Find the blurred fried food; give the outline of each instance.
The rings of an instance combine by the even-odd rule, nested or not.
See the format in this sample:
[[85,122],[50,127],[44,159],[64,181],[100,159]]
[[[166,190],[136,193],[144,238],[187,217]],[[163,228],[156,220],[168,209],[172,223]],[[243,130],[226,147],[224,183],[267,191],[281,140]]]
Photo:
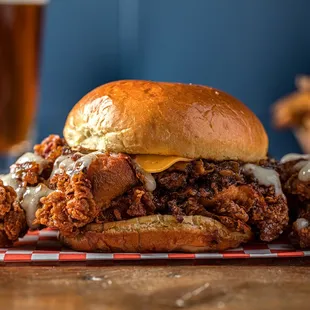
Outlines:
[[289,128],[293,130],[296,137],[302,148],[305,153],[310,153],[310,76],[297,76],[295,82],[297,89],[294,93],[280,99],[275,103],[272,110],[273,122],[276,128],[280,129]]

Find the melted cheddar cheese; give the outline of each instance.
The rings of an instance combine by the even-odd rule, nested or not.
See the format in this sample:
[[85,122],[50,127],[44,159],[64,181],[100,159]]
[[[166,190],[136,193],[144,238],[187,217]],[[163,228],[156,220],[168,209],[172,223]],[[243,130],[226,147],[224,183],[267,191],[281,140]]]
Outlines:
[[191,159],[174,156],[151,155],[137,155],[135,159],[136,163],[145,171],[149,173],[156,173],[161,172],[167,169],[177,162],[183,161],[188,162],[193,160]]

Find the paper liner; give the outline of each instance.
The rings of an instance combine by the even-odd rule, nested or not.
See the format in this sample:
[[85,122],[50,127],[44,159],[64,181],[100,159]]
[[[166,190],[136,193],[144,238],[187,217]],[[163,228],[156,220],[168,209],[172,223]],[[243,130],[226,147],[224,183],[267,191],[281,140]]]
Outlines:
[[199,253],[195,254],[187,253],[96,253],[76,252],[62,246],[58,239],[58,232],[54,230],[46,229],[40,231],[30,232],[23,238],[18,241],[12,248],[0,248],[0,262],[8,263],[12,262],[16,263],[33,262],[78,262],[116,260],[151,260],[162,259],[166,260],[207,259],[234,259],[257,258],[277,258],[284,257],[286,258],[310,256],[310,250],[305,250],[295,249],[291,243],[286,239],[278,240],[269,244],[259,242],[247,244],[241,247],[222,252],[208,253]]

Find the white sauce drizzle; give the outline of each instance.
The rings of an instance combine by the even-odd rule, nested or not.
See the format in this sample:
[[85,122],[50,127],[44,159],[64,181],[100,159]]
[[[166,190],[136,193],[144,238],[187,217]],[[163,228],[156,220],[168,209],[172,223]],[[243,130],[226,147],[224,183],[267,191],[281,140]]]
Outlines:
[[294,153],[290,153],[285,155],[281,158],[280,163],[282,163],[283,164],[291,161],[300,160],[300,159],[307,160],[307,161],[310,160],[310,154],[300,154]]
[[65,171],[66,167],[75,162],[71,159],[72,155],[62,155],[57,158],[54,163],[52,172],[51,173],[50,178],[51,178],[55,175],[63,173]]
[[24,154],[18,159],[17,158],[16,164],[22,164],[28,162],[34,162],[38,164],[40,169],[39,168],[39,173],[42,173],[43,169],[48,165],[48,161],[42,157],[34,153],[28,152]]
[[260,184],[266,186],[274,186],[276,195],[281,195],[284,197],[282,190],[281,184],[278,173],[272,169],[265,168],[252,164],[246,164],[243,166],[243,170],[247,175],[251,174],[256,178],[259,183]]
[[47,196],[54,191],[50,189],[44,184],[42,182],[35,187],[27,187],[25,193],[24,191],[22,202],[21,200],[21,205],[24,210],[25,210],[26,214],[26,218],[28,226],[32,229],[34,229],[38,228],[38,225],[33,225],[33,222],[35,218],[35,214],[38,209],[40,205],[40,199]]
[[135,163],[136,169],[139,173],[140,172],[143,177],[143,178],[139,180],[143,183],[147,191],[151,192],[155,190],[157,185],[155,180],[151,173],[146,172],[143,168],[134,161],[133,162]]
[[304,218],[298,218],[295,223],[295,226],[298,231],[302,230],[303,228],[307,228],[309,225],[309,221]]
[[156,188],[156,182],[154,178],[151,173],[148,173],[144,171],[142,173],[144,177],[143,183],[144,183],[146,189],[151,192],[155,190]]
[[302,160],[298,162],[293,166],[293,170],[296,171],[300,171],[308,162],[309,161]]
[[310,159],[300,170],[298,176],[299,180],[305,182],[306,182],[310,181]]
[[5,186],[11,186],[15,191],[17,195],[17,199],[20,200],[21,200],[26,189],[24,188],[19,180],[12,178],[12,174],[10,172],[9,174],[3,175],[0,176],[0,178]]
[[293,168],[296,171],[300,170],[299,171],[298,175],[298,179],[303,182],[309,182],[310,180],[310,154],[300,154],[292,153],[284,156],[280,161],[280,163],[286,163],[291,161],[300,160],[300,161],[295,164]]
[[69,175],[71,177],[75,174],[77,174],[83,170],[84,168],[88,169],[93,160],[95,159],[97,155],[102,154],[102,152],[97,151],[84,155],[80,153],[75,153],[74,155],[78,154],[82,155],[80,158],[75,161],[72,158],[73,155],[65,155],[58,157],[54,164],[52,172],[50,178],[57,174],[65,173]]
[[17,199],[20,203],[26,214],[26,219],[28,226],[32,229],[36,229],[38,225],[33,225],[32,223],[35,218],[35,213],[40,206],[40,198],[47,196],[52,190],[42,183],[39,184],[35,187],[23,187],[22,182],[15,178],[14,177],[14,168],[15,164],[23,164],[29,162],[36,162],[39,166],[39,173],[41,173],[48,164],[48,161],[42,157],[33,153],[29,152],[22,155],[11,167],[11,173],[4,175],[0,175],[0,178],[5,186],[11,186],[15,191],[17,195]]
[[17,179],[13,178],[11,173],[10,173],[6,175],[1,175],[0,178],[5,186],[11,186],[15,191],[17,195],[17,199],[20,203],[26,214],[26,218],[27,224],[29,228],[34,229],[38,228],[38,225],[33,225],[32,222],[34,221],[36,212],[40,206],[40,199],[46,196],[54,190],[49,189],[45,184],[41,183],[34,187],[26,186],[28,187],[23,187],[21,182]]
[[100,154],[102,154],[102,152],[97,151],[95,152],[94,152],[84,155],[77,160],[74,165],[74,168],[69,169],[69,175],[71,176],[74,174],[78,173],[84,169],[88,169],[93,160]]

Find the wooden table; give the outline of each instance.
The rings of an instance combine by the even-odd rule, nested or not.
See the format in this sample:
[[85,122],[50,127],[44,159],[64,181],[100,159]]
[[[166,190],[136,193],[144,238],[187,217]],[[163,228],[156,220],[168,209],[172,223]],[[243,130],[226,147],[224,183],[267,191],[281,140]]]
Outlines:
[[310,258],[299,259],[251,260],[211,261],[199,262],[187,261],[159,262],[132,262],[112,262],[97,266],[76,265],[72,264],[57,266],[14,265],[0,266],[0,309],[57,309],[61,310],[86,309],[123,309],[127,310],[151,309],[176,309],[188,307],[192,309],[234,309],[238,310],[247,309],[310,309]]

